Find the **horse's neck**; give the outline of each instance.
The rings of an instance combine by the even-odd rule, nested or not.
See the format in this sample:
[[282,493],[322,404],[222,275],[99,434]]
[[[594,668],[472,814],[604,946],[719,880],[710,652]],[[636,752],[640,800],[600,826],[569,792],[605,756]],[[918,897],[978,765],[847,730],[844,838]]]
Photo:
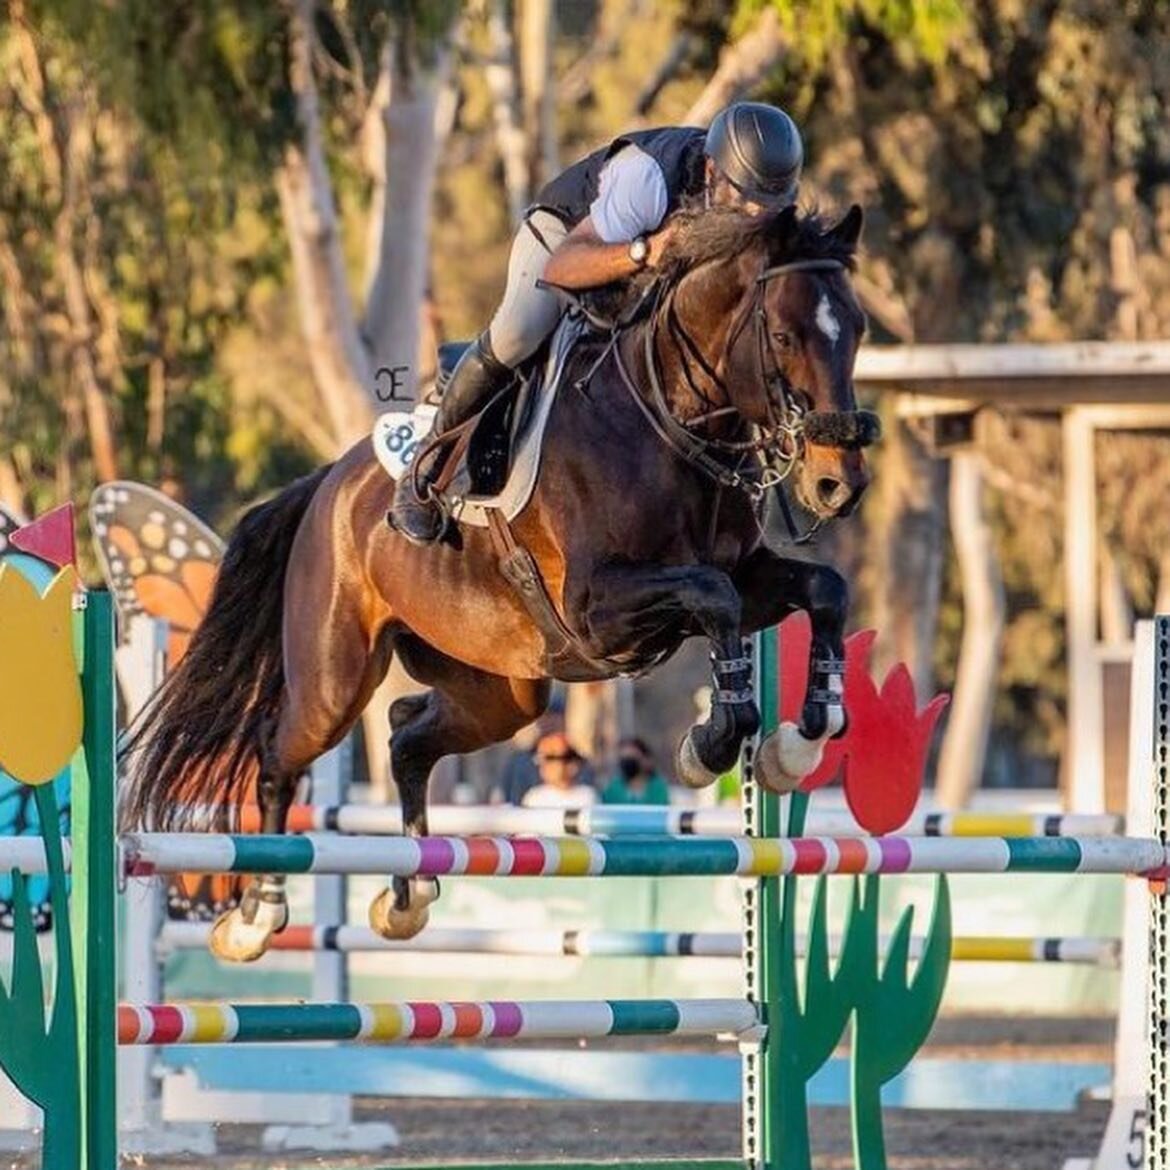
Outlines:
[[713,330],[709,320],[687,311],[688,304],[694,305],[699,298],[683,296],[684,290],[682,285],[639,328],[638,346],[644,377],[652,376],[645,367],[646,331],[650,331],[652,352],[664,399],[671,414],[680,422],[693,423],[715,412],[720,412],[714,421],[703,424],[703,433],[708,437],[729,438],[744,428],[743,420],[737,415],[725,412],[730,405],[722,376],[729,325],[721,323]]

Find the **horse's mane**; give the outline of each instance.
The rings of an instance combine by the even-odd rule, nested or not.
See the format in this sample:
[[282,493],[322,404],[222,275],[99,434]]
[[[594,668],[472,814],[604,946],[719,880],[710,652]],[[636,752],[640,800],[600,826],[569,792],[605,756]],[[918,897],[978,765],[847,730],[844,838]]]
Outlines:
[[705,263],[733,259],[747,251],[758,250],[770,265],[806,259],[829,259],[839,261],[852,271],[855,263],[855,244],[831,232],[831,225],[814,207],[801,212],[791,208],[753,216],[733,208],[697,209],[682,210],[675,216],[676,232],[659,271],[668,282],[677,281],[688,272]]
[[750,251],[757,251],[768,266],[806,259],[832,259],[852,271],[856,261],[856,242],[833,233],[831,223],[815,207],[800,212],[791,207],[760,215],[750,215],[734,208],[706,208],[698,207],[681,209],[672,219],[677,231],[660,265],[654,272],[646,271],[634,279],[592,292],[589,303],[605,317],[615,318],[636,301],[647,284],[657,278],[669,287],[705,263],[730,260]]

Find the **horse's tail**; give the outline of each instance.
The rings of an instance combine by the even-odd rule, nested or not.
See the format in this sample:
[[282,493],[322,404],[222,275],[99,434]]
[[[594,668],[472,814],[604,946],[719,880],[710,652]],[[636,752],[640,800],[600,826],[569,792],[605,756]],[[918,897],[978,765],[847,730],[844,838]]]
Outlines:
[[226,549],[209,607],[181,662],[169,675],[139,717],[123,753],[130,765],[120,807],[125,825],[165,831],[222,823],[229,809],[243,802],[247,785],[258,772],[262,728],[277,715],[283,686],[282,625],[284,580],[294,538],[312,498],[328,471],[328,466],[293,483],[273,499],[249,509],[237,526]]

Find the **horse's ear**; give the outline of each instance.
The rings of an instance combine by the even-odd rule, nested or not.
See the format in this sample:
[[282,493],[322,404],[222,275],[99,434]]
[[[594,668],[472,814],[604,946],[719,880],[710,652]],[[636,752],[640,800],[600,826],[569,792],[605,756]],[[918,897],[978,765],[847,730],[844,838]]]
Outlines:
[[860,205],[854,203],[841,221],[828,230],[827,234],[842,242],[851,250],[855,249],[859,240],[864,220],[864,214]]
[[788,204],[781,211],[777,213],[773,225],[773,240],[779,244],[784,244],[791,238],[796,228],[797,214],[796,204]]

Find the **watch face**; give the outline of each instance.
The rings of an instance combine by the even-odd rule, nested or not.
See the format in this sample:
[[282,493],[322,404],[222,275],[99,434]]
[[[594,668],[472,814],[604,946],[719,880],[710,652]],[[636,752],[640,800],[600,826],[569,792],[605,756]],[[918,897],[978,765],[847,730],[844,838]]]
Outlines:
[[642,237],[637,237],[631,243],[629,249],[629,253],[633,261],[640,264],[645,260],[648,253],[648,245],[646,240]]

